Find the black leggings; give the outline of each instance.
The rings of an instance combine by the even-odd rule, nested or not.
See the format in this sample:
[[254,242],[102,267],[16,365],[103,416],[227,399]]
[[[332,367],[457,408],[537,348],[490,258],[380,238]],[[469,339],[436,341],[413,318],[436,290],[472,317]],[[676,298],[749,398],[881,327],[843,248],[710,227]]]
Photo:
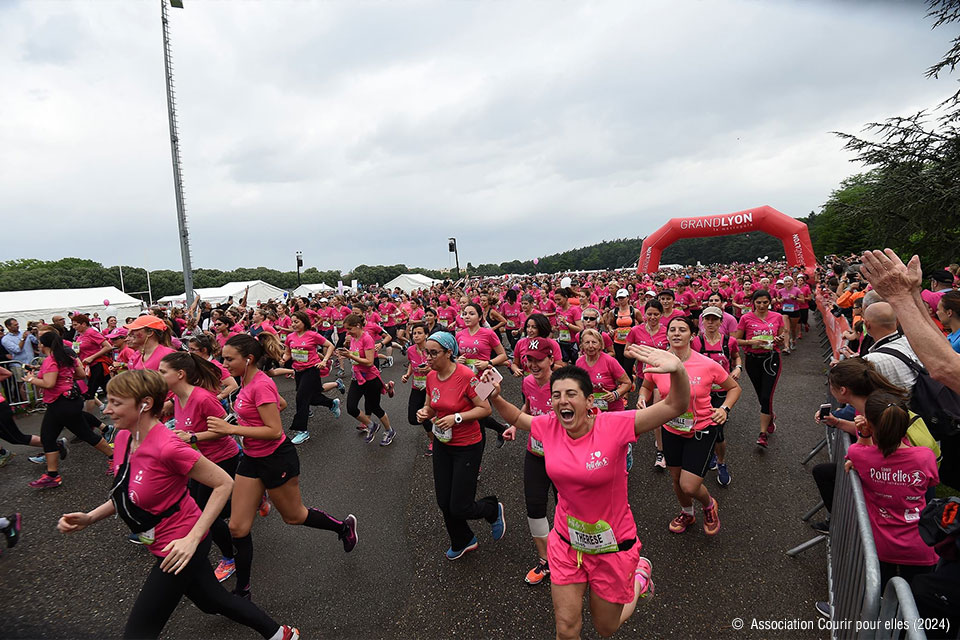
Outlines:
[[338,349],[343,347],[346,341],[347,333],[345,332],[340,332],[338,329],[338,337],[335,346]]
[[524,494],[528,519],[541,519],[547,517],[547,508],[548,492],[552,487],[556,501],[557,492],[546,472],[544,457],[534,454],[529,450],[525,451],[523,476],[524,480]]
[[746,353],[746,371],[756,391],[760,405],[760,413],[772,416],[773,397],[780,376],[781,366],[781,354],[775,350],[767,354],[760,354]]
[[455,446],[435,441],[432,458],[436,496],[451,543],[451,549],[458,552],[468,546],[475,537],[467,521],[473,519],[484,519],[491,524],[496,521],[499,514],[497,496],[490,496],[477,500],[476,491],[480,465],[483,453],[483,443],[461,446]]
[[347,394],[347,411],[350,416],[356,418],[360,415],[359,402],[362,396],[364,400],[364,407],[366,415],[374,415],[382,419],[386,412],[380,407],[380,398],[383,385],[381,378],[377,377],[366,381],[361,386],[356,379],[352,380]]
[[0,439],[4,440],[12,444],[21,445],[29,445],[31,440],[31,436],[25,434],[20,431],[14,420],[12,407],[5,401],[0,403]]
[[507,328],[509,329],[505,329],[506,335],[512,350],[515,350],[516,346],[519,341],[524,335],[523,329],[511,329]]
[[271,637],[279,628],[279,624],[250,601],[227,592],[217,580],[207,557],[211,544],[209,535],[198,546],[191,560],[179,574],[162,572],[159,557],[155,563],[142,587],[128,618],[122,637],[129,639],[157,638],[182,597],[187,596],[203,613],[223,615],[258,632],[265,638]]
[[90,374],[87,380],[87,390],[83,395],[84,399],[88,400],[92,399],[96,396],[96,392],[102,388],[105,393],[107,382],[111,379],[105,364],[96,362],[89,365],[90,370]]
[[61,396],[53,402],[48,404],[41,425],[41,439],[44,452],[49,453],[58,451],[57,440],[64,427],[69,430],[82,440],[92,446],[96,446],[102,439],[101,435],[93,431],[82,411],[83,399],[79,397],[73,400],[69,400]]
[[332,399],[323,394],[322,381],[319,371],[316,367],[311,366],[306,369],[295,371],[296,397],[296,412],[291,425],[291,430],[306,431],[309,417],[309,409],[311,405],[318,406],[332,407],[334,403]]
[[625,349],[626,345],[615,342],[613,345],[615,358],[630,378],[632,379],[634,372],[634,368],[636,361],[632,358],[625,356]]
[[[419,424],[416,415],[419,409],[423,408],[426,400],[426,391],[412,387],[408,402],[407,418],[410,425],[415,425]],[[432,421],[428,420],[421,425],[428,434],[432,432]]]
[[558,341],[560,348],[563,360],[570,364],[575,364],[578,357],[578,348],[576,344],[572,342],[564,342]]
[[[231,516],[231,502],[229,498],[224,507],[211,526],[210,531],[210,536],[221,552],[222,556],[226,558],[234,558],[234,552],[231,535],[226,520]],[[191,479],[188,483],[189,492],[201,510],[205,507],[214,489]],[[228,473],[234,479],[241,454],[237,452],[237,455],[217,463],[219,467]]]

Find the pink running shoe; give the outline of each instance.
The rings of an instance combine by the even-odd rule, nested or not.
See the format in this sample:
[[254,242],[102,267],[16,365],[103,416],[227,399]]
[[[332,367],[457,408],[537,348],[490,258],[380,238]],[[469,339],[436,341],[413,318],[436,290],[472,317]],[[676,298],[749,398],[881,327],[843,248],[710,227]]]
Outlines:
[[652,564],[647,558],[640,556],[635,572],[635,581],[640,583],[640,591],[639,598],[653,597],[655,592],[654,582],[652,580],[652,573],[653,569]]

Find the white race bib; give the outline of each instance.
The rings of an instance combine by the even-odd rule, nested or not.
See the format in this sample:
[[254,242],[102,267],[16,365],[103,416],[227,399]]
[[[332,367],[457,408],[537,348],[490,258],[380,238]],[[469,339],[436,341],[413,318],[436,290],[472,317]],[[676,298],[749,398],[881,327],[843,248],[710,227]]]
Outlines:
[[292,359],[296,362],[304,363],[308,361],[309,357],[309,351],[306,349],[292,348],[291,353]]
[[543,443],[534,437],[530,436],[529,440],[529,444],[531,452],[539,456],[544,457],[544,452]]
[[437,440],[443,443],[447,443],[451,441],[453,437],[452,428],[446,430],[441,428],[434,422],[432,432]]
[[594,406],[603,411],[607,411],[609,407],[607,401],[601,398],[606,395],[606,392],[596,392],[593,394],[594,402]]
[[618,543],[610,525],[602,520],[592,524],[577,519],[569,515],[567,515],[567,525],[571,547],[583,553],[592,554],[601,554],[619,551]]
[[667,422],[666,425],[677,431],[687,433],[691,432],[693,430],[695,423],[693,412],[688,411],[681,415]]

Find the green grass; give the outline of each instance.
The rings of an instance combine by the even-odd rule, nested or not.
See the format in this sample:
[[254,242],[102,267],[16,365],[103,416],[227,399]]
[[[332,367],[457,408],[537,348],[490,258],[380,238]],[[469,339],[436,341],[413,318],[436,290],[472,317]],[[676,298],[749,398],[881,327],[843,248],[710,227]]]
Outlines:
[[936,498],[947,498],[953,496],[960,497],[960,491],[957,490],[945,484],[941,484],[936,487]]

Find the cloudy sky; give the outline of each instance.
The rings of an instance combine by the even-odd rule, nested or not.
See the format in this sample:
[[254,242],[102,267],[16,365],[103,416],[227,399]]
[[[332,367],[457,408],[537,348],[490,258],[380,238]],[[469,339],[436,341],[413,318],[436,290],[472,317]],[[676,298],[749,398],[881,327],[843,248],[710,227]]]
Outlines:
[[[447,236],[459,238],[461,264],[527,259],[612,238],[648,235],[672,216],[726,213],[766,204],[797,217],[819,208],[840,181],[858,169],[831,130],[858,132],[863,123],[931,106],[954,91],[953,80],[925,80],[923,71],[947,50],[950,28],[933,31],[922,2],[573,1],[315,2],[185,0],[186,8],[170,12],[186,198],[195,267],[264,266],[292,270],[295,250],[303,250],[307,267],[348,269],[360,263],[448,267]],[[0,1],[0,209],[5,219],[2,256],[51,259],[73,256],[158,269],[179,267],[158,1]]]

